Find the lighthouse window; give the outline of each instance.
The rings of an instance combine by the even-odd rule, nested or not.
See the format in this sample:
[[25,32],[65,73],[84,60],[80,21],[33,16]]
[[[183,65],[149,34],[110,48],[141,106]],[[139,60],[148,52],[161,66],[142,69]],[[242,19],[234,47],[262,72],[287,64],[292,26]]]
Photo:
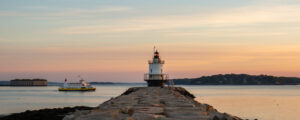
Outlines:
[[152,73],[152,69],[150,69],[151,74]]

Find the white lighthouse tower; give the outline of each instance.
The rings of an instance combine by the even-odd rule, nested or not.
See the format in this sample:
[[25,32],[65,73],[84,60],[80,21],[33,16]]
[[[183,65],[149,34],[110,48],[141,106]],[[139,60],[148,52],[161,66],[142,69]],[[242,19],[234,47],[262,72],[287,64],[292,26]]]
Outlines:
[[155,48],[154,50],[154,54],[153,59],[148,61],[149,67],[149,71],[148,73],[144,75],[144,80],[147,81],[148,86],[151,87],[164,87],[165,83],[168,78],[168,74],[164,74],[163,71],[163,67],[164,61],[160,59],[159,53]]

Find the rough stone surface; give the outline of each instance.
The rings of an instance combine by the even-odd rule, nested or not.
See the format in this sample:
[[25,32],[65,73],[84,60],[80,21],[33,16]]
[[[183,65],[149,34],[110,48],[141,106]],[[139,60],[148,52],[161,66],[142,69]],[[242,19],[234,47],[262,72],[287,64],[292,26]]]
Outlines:
[[[94,109],[94,107],[78,106],[77,107],[73,107],[57,108],[46,109],[36,110],[28,110],[24,112],[11,114],[11,115],[1,117],[0,115],[0,120],[62,120],[66,114],[73,113],[72,115],[76,115],[80,116],[82,112],[82,114],[86,114],[90,111],[88,110]],[[75,112],[75,113],[72,112],[76,111]]]
[[220,113],[210,105],[198,103],[198,102],[194,100],[194,96],[183,88],[179,87],[170,88],[166,87],[165,88],[155,87],[133,87],[135,88],[130,88],[120,96],[111,99],[98,106],[96,109],[84,113],[77,111],[70,115],[65,116],[64,120],[240,120],[240,118],[224,113]]

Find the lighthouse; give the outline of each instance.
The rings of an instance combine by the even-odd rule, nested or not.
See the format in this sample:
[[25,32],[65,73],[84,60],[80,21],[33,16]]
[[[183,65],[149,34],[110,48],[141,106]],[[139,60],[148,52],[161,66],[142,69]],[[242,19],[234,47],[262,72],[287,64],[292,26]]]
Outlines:
[[166,63],[162,60],[161,60],[158,50],[154,49],[154,54],[153,59],[148,61],[149,67],[149,72],[144,75],[144,79],[147,83],[149,87],[164,87],[165,83],[168,78],[168,74],[164,74],[163,68],[163,64]]

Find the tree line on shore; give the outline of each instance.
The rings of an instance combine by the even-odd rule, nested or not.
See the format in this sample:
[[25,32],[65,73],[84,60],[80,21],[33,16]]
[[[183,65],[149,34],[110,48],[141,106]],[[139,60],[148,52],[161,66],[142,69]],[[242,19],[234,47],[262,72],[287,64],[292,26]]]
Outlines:
[[300,83],[300,78],[294,77],[278,77],[266,75],[257,75],[239,74],[220,74],[216,75],[208,76],[204,76],[197,78],[189,78],[177,79],[173,79],[174,83],[174,84],[179,85],[299,85]]

